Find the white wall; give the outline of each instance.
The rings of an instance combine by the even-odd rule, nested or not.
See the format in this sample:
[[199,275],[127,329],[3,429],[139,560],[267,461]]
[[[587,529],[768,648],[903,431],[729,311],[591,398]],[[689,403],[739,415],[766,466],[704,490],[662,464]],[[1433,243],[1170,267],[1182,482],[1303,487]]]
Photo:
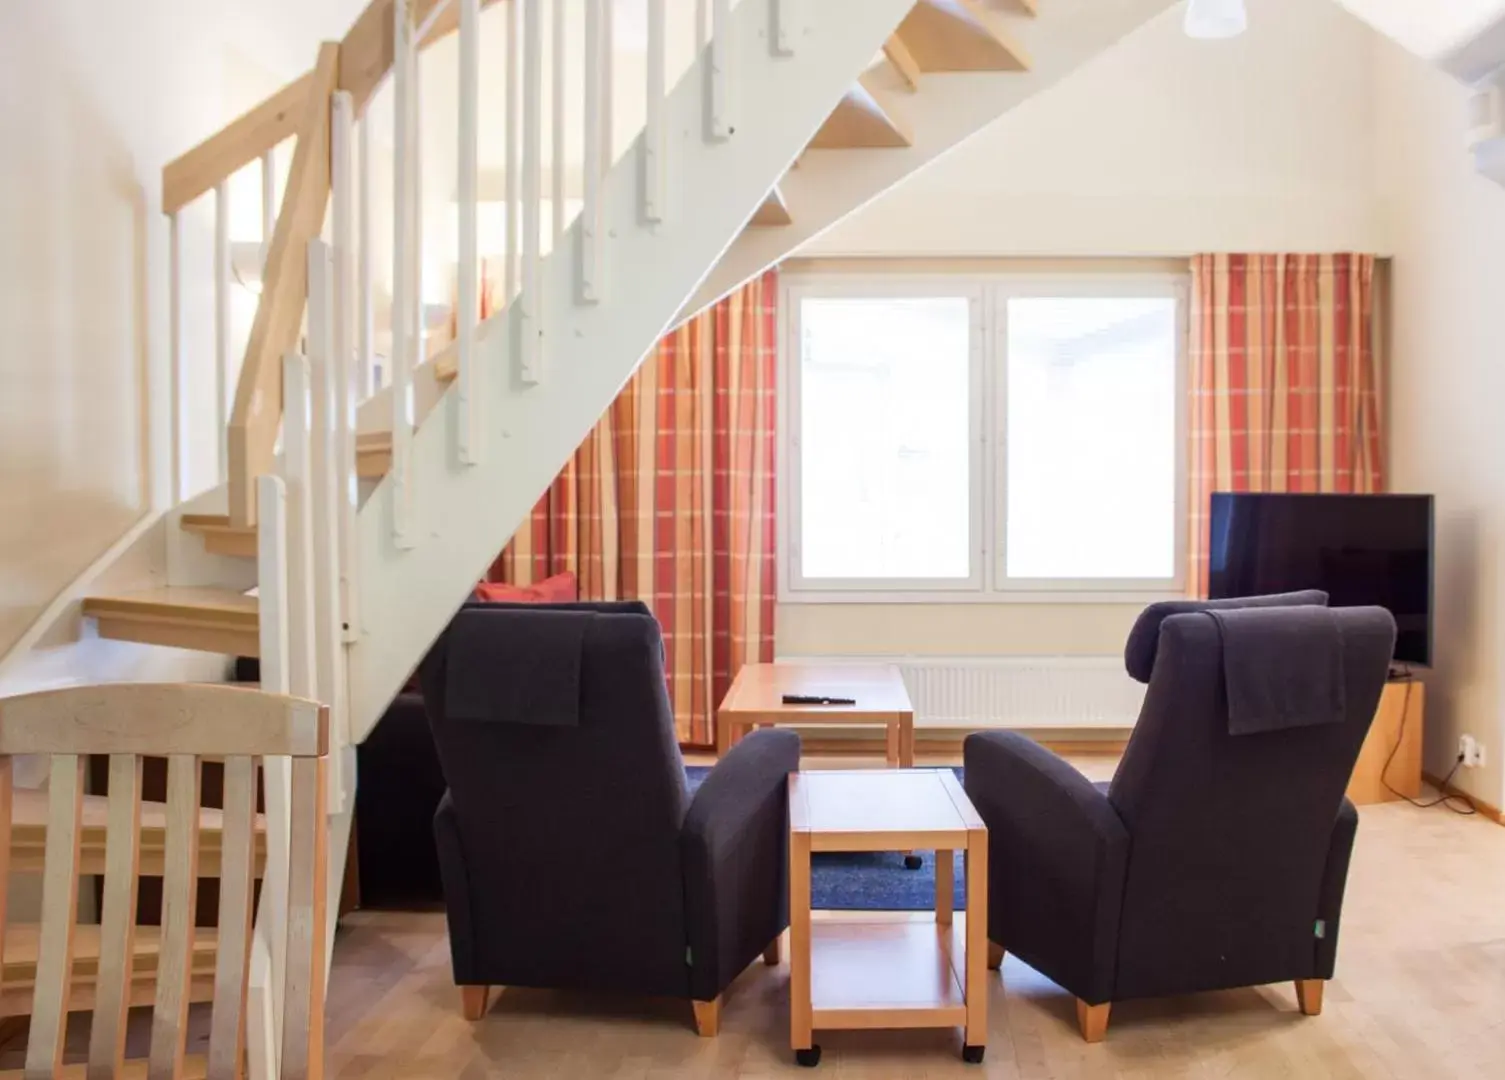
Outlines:
[[965,145],[836,228],[801,254],[1169,255],[1212,250],[1376,250],[1383,230],[1371,196],[1371,30],[1328,0],[1249,0],[1250,30],[1231,42],[1198,42],[1184,37],[1179,7],[1169,10],[1064,81],[1000,119]]
[[[0,658],[4,657],[58,597],[116,546],[127,542],[168,500],[167,226],[159,211],[161,166],[212,133],[288,75],[278,59],[261,60],[242,39],[263,8],[251,0],[135,0],[131,3],[51,0],[0,5],[0,313],[0,608]],[[190,273],[188,339],[192,368],[185,395],[201,421],[193,427],[191,476],[199,487],[213,476],[212,333],[209,317],[211,223],[206,199],[184,215],[185,252]],[[43,652],[8,663],[0,678],[8,691],[78,677],[128,677],[149,670],[158,677],[187,669],[179,658],[95,642],[73,649],[78,620],[67,613],[45,632]],[[163,553],[138,548],[111,579],[111,585],[149,584]],[[310,7],[338,15],[356,0],[328,0]],[[246,56],[265,71],[266,86],[247,76]]]
[[1340,4],[1417,56],[1430,59],[1440,56],[1484,26],[1505,8],[1501,0],[1335,0]]
[[[1181,32],[1181,9],[1172,9],[1062,82],[1004,117],[969,142],[808,247],[800,255],[966,256],[1166,256],[1218,250],[1385,250],[1387,238],[1373,183],[1373,32],[1336,5],[1320,0],[1250,0],[1250,31],[1232,42],[1193,42]],[[783,604],[777,611],[777,648],[781,653],[964,654],[1110,654],[1119,651],[1141,604],[805,605]]]
[[1505,531],[1505,425],[1500,421],[1505,381],[1505,190],[1475,174],[1464,146],[1464,91],[1457,83],[1385,39],[1376,38],[1376,172],[1394,243],[1390,411],[1393,487],[1434,493],[1437,498],[1435,669],[1428,679],[1426,766],[1439,775],[1451,768],[1460,733],[1472,733],[1488,746],[1488,768],[1459,772],[1458,785],[1497,805],[1505,805]]

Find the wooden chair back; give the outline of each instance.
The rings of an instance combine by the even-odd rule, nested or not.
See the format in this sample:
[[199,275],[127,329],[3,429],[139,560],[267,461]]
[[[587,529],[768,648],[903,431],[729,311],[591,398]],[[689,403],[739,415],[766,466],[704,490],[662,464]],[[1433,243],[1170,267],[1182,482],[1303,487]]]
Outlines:
[[[48,810],[37,967],[24,1077],[39,1080],[75,1072],[62,1066],[72,976],[86,757],[110,756],[100,945],[87,1064],[88,1079],[123,1076],[127,1014],[130,1007],[140,845],[143,756],[168,759],[162,917],[146,1075],[177,1080],[185,1073],[185,1039],[192,972],[202,760],[213,757],[224,763],[224,801],[218,932],[207,1062],[194,1062],[194,1074],[226,1079],[242,1076],[246,1051],[246,1013],[252,937],[258,763],[266,757],[291,757],[290,856],[288,876],[285,1004],[282,1019],[282,1078],[322,1076],[327,862],[324,816],[328,733],[327,709],[315,702],[224,685],[124,684],[71,688],[0,699],[0,836],[11,833],[15,755],[44,755],[48,761]],[[9,843],[0,843],[0,886],[9,878]],[[6,926],[5,889],[0,887],[0,933]]]

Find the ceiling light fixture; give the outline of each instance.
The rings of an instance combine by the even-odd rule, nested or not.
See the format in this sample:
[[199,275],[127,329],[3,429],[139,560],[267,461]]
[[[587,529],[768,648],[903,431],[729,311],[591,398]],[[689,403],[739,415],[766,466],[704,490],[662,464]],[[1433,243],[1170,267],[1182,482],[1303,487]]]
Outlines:
[[1230,38],[1241,34],[1247,29],[1247,14],[1243,0],[1188,0],[1184,24],[1185,33],[1191,38],[1204,40]]

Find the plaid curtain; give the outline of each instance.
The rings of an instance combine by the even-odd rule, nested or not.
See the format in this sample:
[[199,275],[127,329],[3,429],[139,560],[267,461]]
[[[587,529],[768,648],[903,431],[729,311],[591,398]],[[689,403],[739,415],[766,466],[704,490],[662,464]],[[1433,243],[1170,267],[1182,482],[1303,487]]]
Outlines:
[[1374,345],[1374,258],[1367,255],[1223,255],[1199,255],[1192,261],[1191,361],[1189,590],[1194,597],[1206,595],[1210,495],[1214,492],[1311,492],[1366,493],[1383,491],[1380,383]]
[[682,743],[713,745],[715,708],[743,663],[772,660],[775,580],[776,271],[770,271],[673,331],[652,351],[492,567],[488,579],[524,585],[567,570],[578,575],[581,599],[641,598],[652,608],[664,630],[668,684]]

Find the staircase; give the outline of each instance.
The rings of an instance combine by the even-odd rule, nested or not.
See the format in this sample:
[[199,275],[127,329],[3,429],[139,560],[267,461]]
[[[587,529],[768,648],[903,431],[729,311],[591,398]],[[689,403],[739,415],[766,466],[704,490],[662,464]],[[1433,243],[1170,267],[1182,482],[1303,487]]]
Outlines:
[[[329,702],[345,763],[331,779],[331,852],[342,858],[355,780],[350,757],[459,604],[650,349],[674,325],[737,287],[1162,11],[1175,0],[667,0],[647,0],[646,79],[629,93],[645,121],[630,145],[613,145],[611,116],[627,99],[613,72],[637,60],[615,44],[608,0],[578,0],[568,17],[546,0],[374,0],[341,42],[322,45],[313,70],[164,170],[164,209],[174,220],[174,362],[179,373],[203,358],[184,356],[179,333],[187,269],[178,256],[178,215],[212,191],[223,221],[228,177],[297,140],[282,205],[267,204],[263,289],[245,357],[233,372],[222,326],[214,364],[225,390],[222,484],[181,501],[167,516],[168,582],[154,591],[83,598],[101,637],[261,657],[263,685]],[[419,266],[424,246],[418,168],[422,140],[459,140],[459,336],[431,359],[424,350]],[[476,318],[477,129],[506,121],[507,221],[505,304],[485,323]],[[396,203],[388,386],[374,385],[377,295],[370,239],[369,169],[392,169]],[[454,128],[420,133],[415,99],[426,47],[457,31],[460,99]],[[584,77],[583,128],[574,131],[553,111],[552,163],[544,160],[545,101],[564,99],[563,69]],[[396,101],[393,153],[380,163],[365,107],[390,73]],[[276,874],[286,851],[284,791],[267,783],[268,875]],[[483,63],[519,91],[503,117],[480,114],[478,79]],[[566,146],[580,148],[584,210],[565,227]],[[695,48],[672,86],[666,57],[674,16],[691,26]],[[221,225],[215,273],[218,319],[228,319],[228,227]],[[505,53],[481,56],[481,20],[508,21]],[[261,987],[280,961],[262,956]],[[258,933],[281,917],[263,909]]]

